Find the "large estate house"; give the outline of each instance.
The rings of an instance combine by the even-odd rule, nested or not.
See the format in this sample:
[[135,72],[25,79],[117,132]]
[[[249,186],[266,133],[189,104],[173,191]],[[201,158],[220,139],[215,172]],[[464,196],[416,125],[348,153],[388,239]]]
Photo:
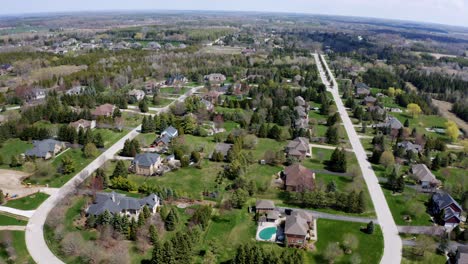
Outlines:
[[113,192],[109,193],[97,193],[95,199],[94,203],[89,206],[86,210],[87,215],[91,215],[98,216],[102,214],[106,211],[112,214],[117,214],[138,218],[138,217],[144,206],[147,206],[150,210],[152,214],[156,213],[157,209],[161,204],[160,198],[155,194],[151,194],[148,196],[141,199],[130,197],[120,194]]
[[285,190],[290,191],[297,192],[310,191],[314,190],[315,186],[315,173],[300,164],[296,163],[285,168],[282,174],[284,185]]
[[155,153],[143,153],[141,154],[137,154],[134,159],[131,166],[131,170],[133,170],[136,174],[140,175],[151,176],[155,174],[158,170],[162,163],[162,160],[160,155]]
[[52,139],[44,139],[46,140],[37,141],[33,141],[34,148],[30,149],[25,152],[25,156],[32,158],[41,158],[46,160],[51,158],[58,154],[60,152],[66,148],[65,143],[63,142]]

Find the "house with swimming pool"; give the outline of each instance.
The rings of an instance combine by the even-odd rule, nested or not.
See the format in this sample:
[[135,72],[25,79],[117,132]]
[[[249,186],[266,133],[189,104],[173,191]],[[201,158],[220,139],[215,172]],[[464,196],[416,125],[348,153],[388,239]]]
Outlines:
[[258,222],[256,237],[257,241],[273,242],[275,243],[284,244],[289,247],[306,248],[309,242],[317,240],[317,235],[316,220],[311,213],[300,209],[287,209],[275,207],[274,202],[267,200],[259,200],[256,204],[256,211]]

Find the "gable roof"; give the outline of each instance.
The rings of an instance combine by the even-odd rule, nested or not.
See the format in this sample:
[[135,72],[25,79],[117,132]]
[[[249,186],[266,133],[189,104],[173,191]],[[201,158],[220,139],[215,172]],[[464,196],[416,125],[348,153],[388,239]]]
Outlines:
[[377,124],[376,126],[379,127],[390,127],[392,129],[399,129],[403,127],[402,123],[396,118],[392,116],[388,116],[385,122]]
[[81,119],[74,122],[71,122],[69,125],[76,128],[82,127],[85,128],[90,128],[95,121],[90,121],[83,119]]
[[160,161],[160,155],[155,153],[140,153],[142,154],[137,154],[134,159],[133,162],[135,165],[146,167],[150,167],[155,164],[159,159]]
[[444,209],[444,221],[446,221],[454,217],[458,220],[459,223],[461,221],[459,215],[460,214],[456,212],[450,207],[448,207]]
[[115,108],[115,106],[111,104],[106,103],[106,104],[101,105],[95,108],[97,109],[93,110],[92,115],[99,116],[103,116],[112,114]]
[[150,195],[141,199],[130,197],[120,194],[113,192],[109,193],[97,193],[96,198],[94,203],[88,207],[87,212],[93,215],[99,215],[105,212],[106,210],[113,214],[121,212],[125,210],[138,210],[147,205],[150,207],[154,207],[160,200],[158,196],[154,194],[150,194]]
[[417,153],[421,151],[422,150],[422,146],[417,144],[415,144],[409,141],[402,141],[404,142],[400,142],[396,145],[399,147],[400,147],[404,148],[407,151],[411,151],[415,153]]
[[284,233],[287,235],[293,235],[306,236],[309,228],[308,222],[312,222],[312,216],[310,216],[307,212],[300,210],[295,210],[290,215],[286,217],[285,228]]
[[34,147],[33,148],[26,151],[25,154],[26,156],[30,156],[43,158],[47,156],[48,153],[54,154],[56,145],[61,145],[64,143],[53,139],[46,139],[44,140],[38,141],[34,141],[33,143]]
[[456,206],[461,210],[462,208],[448,193],[442,192],[440,193],[435,193],[432,197],[433,202],[437,204],[440,210],[444,209],[452,204]]
[[313,190],[315,186],[314,177],[315,179],[315,174],[310,170],[300,164],[296,163],[287,167],[284,169],[284,173],[286,177],[285,184],[286,186],[290,186],[301,187],[307,190]]
[[368,103],[373,103],[377,101],[377,98],[376,98],[372,96],[366,96],[364,99],[365,102]]
[[432,173],[427,167],[425,164],[415,164],[411,166],[411,168],[412,174],[420,181],[434,182],[438,182],[436,178]]
[[170,126],[166,128],[161,134],[166,134],[170,137],[172,138],[173,137],[177,136],[178,132],[178,130],[172,126]]
[[264,208],[268,209],[275,208],[275,205],[273,201],[269,200],[257,200],[256,203],[256,207],[257,211],[259,209],[266,209]]
[[355,87],[358,89],[364,89],[368,90],[370,89],[367,84],[360,82],[359,82],[355,84]]

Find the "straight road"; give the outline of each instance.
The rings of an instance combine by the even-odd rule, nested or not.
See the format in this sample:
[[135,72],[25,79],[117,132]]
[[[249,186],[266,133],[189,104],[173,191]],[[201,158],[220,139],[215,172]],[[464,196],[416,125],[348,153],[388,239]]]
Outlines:
[[[26,245],[29,252],[34,261],[39,264],[62,264],[64,263],[50,251],[44,238],[43,228],[48,214],[61,200],[71,193],[98,168],[104,165],[105,162],[111,159],[123,148],[124,142],[128,139],[132,139],[136,137],[141,129],[141,125],[132,130],[126,135],[104,152],[70,180],[63,186],[40,205],[30,217],[28,224],[26,227]],[[198,86],[191,89],[167,106],[162,108],[153,108],[157,113],[170,111],[170,106],[176,102],[184,101],[185,99],[204,86]]]
[[21,216],[28,218],[29,218],[34,214],[35,210],[22,210],[5,206],[0,206],[0,212],[4,212],[16,215]]
[[[337,83],[324,58],[323,55],[320,55],[325,65],[325,69],[321,65],[318,54],[314,54],[315,59],[322,81],[327,86],[327,90],[331,92],[334,100],[336,104],[353,149],[355,153],[365,181],[372,199],[377,216],[378,221],[382,229],[384,238],[384,252],[380,263],[385,264],[389,264],[400,263],[402,258],[402,242],[399,236],[397,227],[387,203],[385,197],[378,180],[369,162],[365,151],[362,145],[341,99],[339,92]],[[331,83],[326,79],[325,70],[327,71],[331,78]]]
[[304,211],[311,213],[314,217],[315,218],[320,218],[334,220],[351,222],[364,223],[366,224],[372,221],[377,224],[378,220],[373,218],[359,217],[340,215],[326,213],[312,210],[304,209],[293,208],[283,207],[277,207],[281,213],[285,213],[285,210]]

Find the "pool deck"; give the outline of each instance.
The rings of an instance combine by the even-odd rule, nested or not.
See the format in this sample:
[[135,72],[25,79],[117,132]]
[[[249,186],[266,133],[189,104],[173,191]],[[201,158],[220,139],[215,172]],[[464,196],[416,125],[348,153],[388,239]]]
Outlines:
[[261,239],[259,236],[260,231],[261,231],[266,228],[271,227],[279,228],[276,222],[259,222],[257,227],[256,238],[257,241],[262,241],[275,242],[276,240],[276,234],[272,235],[272,236],[269,240]]

